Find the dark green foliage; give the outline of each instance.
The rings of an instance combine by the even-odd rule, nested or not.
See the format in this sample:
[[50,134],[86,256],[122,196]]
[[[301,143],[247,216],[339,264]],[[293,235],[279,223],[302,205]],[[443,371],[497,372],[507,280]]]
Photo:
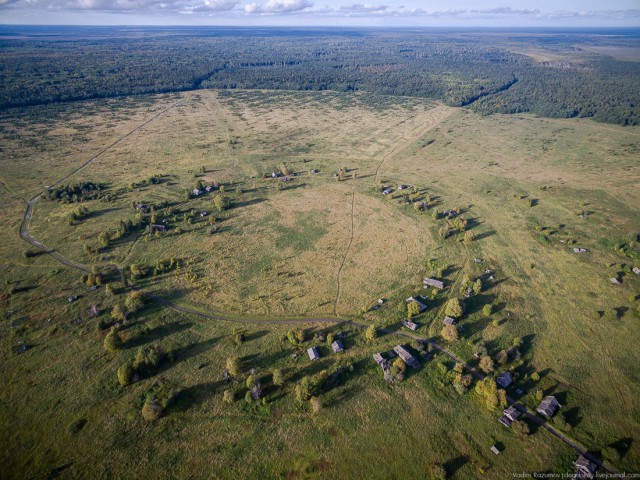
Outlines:
[[153,344],[149,346],[139,348],[134,359],[133,366],[134,370],[143,376],[150,376],[154,374],[165,356],[164,350],[162,348],[159,344]]
[[[240,31],[227,31],[221,43],[216,35],[194,34],[189,31],[172,30],[170,34],[137,32],[135,36],[123,29],[98,38],[77,34],[70,43],[65,34],[31,40],[5,38],[0,58],[0,68],[4,75],[4,88],[0,94],[0,109],[74,100],[210,88],[222,89],[331,90],[338,92],[362,92],[439,99],[452,106],[469,106],[482,113],[510,113],[529,112],[552,117],[591,117],[600,121],[630,125],[638,124],[639,91],[637,87],[640,65],[603,56],[581,54],[579,61],[539,62],[501,47],[494,36],[475,35],[472,39],[449,38],[433,33],[416,31],[397,36],[374,31],[313,32],[276,30],[256,36]],[[548,34],[539,48],[569,52],[573,44],[585,40],[575,34]],[[384,102],[372,103],[375,108],[385,108]],[[532,44],[541,40],[530,38]]]

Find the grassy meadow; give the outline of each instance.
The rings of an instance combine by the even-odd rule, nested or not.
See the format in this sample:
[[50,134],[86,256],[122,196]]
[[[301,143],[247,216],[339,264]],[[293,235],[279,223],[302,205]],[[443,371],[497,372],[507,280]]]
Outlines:
[[[421,336],[432,338],[472,364],[474,347],[482,342],[491,357],[519,342],[522,358],[497,368],[513,370],[524,404],[535,409],[535,389],[558,396],[564,423],[550,422],[588,449],[621,471],[640,468],[640,380],[637,367],[640,277],[630,271],[640,263],[620,250],[640,235],[640,130],[577,120],[544,119],[529,115],[483,115],[416,99],[355,94],[255,91],[220,92],[203,90],[184,94],[145,96],[35,108],[0,115],[0,141],[4,158],[0,179],[2,285],[0,342],[3,463],[13,478],[125,478],[430,478],[441,464],[450,478],[502,478],[521,471],[569,472],[576,453],[543,430],[523,437],[497,423],[498,411],[487,410],[473,389],[461,396],[452,388],[454,362],[439,354],[399,383],[388,385],[370,355],[402,342],[389,334],[370,342],[354,326],[305,322],[306,341],[294,346],[285,337],[293,326],[263,322],[269,319],[340,317],[400,331],[407,297],[425,293],[429,308],[415,319]],[[123,347],[113,354],[102,348],[106,330],[95,327],[127,296],[117,278],[105,277],[115,288],[89,290],[81,274],[30,248],[18,235],[27,200],[165,109],[169,109],[63,183],[92,182],[104,184],[110,199],[70,203],[40,199],[34,209],[30,234],[68,258],[103,271],[106,264],[118,264],[133,285],[184,306],[256,323],[231,323],[185,315],[150,301],[120,329]],[[118,385],[117,369],[151,344],[159,344],[167,354],[157,371],[126,387]],[[295,401],[295,387],[304,377],[347,365],[334,386],[320,396],[321,409]],[[149,423],[139,415],[146,395],[160,379],[182,390],[160,420]],[[465,300],[459,341],[448,342],[440,337],[445,302],[451,297]],[[232,207],[217,212],[213,192],[187,198],[198,182],[222,184]],[[244,380],[250,368],[261,381],[266,402],[245,402]],[[476,239],[463,241],[452,220],[433,213],[458,208]],[[155,205],[156,223],[166,220],[167,232],[145,235],[150,216],[136,211],[136,204]],[[346,351],[336,356],[315,334],[344,331]],[[241,357],[245,372],[227,385],[222,376],[228,356]],[[174,258],[179,267],[135,279],[129,266],[153,267]],[[424,291],[421,279],[440,269],[447,288],[440,292]],[[90,215],[69,225],[68,214],[85,205]],[[482,292],[464,299],[470,280],[482,279]],[[129,219],[140,226],[116,239],[115,230]],[[309,363],[305,349],[320,345],[321,360]],[[283,370],[285,386],[272,384],[273,369]],[[235,389],[236,402],[224,403],[224,390]],[[106,248],[98,248],[103,231],[113,237]],[[286,169],[288,183],[269,176]],[[488,449],[496,443],[503,452],[497,457]],[[370,308],[380,297],[386,300],[379,310]],[[481,311],[489,303],[494,309],[489,317]],[[424,211],[413,207],[415,202],[428,202]],[[88,314],[94,304],[100,315]]]

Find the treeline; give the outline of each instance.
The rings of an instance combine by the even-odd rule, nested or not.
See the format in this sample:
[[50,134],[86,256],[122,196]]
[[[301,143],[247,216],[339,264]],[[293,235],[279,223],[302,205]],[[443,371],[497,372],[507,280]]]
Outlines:
[[[272,30],[256,35],[237,29],[223,32],[204,31],[146,35],[126,39],[115,32],[112,37],[56,40],[0,40],[0,70],[4,87],[0,92],[0,109],[54,102],[135,94],[170,92],[202,88],[247,89],[366,91],[378,94],[410,96],[437,99],[453,106],[468,106],[484,113],[501,112],[505,113],[528,112],[554,117],[590,117],[606,122],[633,125],[638,123],[640,63],[618,61],[607,57],[585,56],[578,61],[537,63],[528,57],[511,53],[501,46],[498,37],[460,36],[408,31],[396,36],[377,31],[325,32]],[[546,41],[567,48],[575,39],[556,35]]]

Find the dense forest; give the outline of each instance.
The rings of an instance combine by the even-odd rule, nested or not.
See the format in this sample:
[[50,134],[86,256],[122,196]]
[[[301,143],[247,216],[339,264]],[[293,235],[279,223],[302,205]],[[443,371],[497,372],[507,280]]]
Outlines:
[[[516,34],[491,35],[481,32],[454,32],[415,30],[363,30],[199,28],[99,28],[90,30],[59,27],[55,35],[36,27],[12,27],[16,32],[2,28],[0,36],[0,110],[56,102],[136,94],[180,91],[200,88],[365,91],[381,94],[415,96],[437,99],[453,106],[468,106],[484,113],[500,112],[505,113],[529,112],[552,117],[590,117],[603,122],[637,126],[640,100],[640,62],[624,61],[574,48],[575,43],[597,41],[599,36],[586,33],[563,34],[550,32],[524,39]],[[564,60],[542,61],[509,50],[514,41],[531,44]],[[638,41],[637,33],[626,34],[625,41]]]

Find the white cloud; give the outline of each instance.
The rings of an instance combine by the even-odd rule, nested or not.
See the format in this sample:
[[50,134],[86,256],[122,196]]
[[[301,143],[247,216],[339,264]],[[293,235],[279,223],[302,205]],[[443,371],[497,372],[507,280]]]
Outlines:
[[387,5],[381,5],[359,4],[351,4],[351,5],[339,7],[341,11],[353,12],[364,13],[370,13],[384,11],[390,7]]
[[269,0],[265,3],[261,4],[254,3],[246,4],[243,9],[247,13],[266,13],[271,14],[297,12],[308,8],[313,7],[313,3],[308,0]]

